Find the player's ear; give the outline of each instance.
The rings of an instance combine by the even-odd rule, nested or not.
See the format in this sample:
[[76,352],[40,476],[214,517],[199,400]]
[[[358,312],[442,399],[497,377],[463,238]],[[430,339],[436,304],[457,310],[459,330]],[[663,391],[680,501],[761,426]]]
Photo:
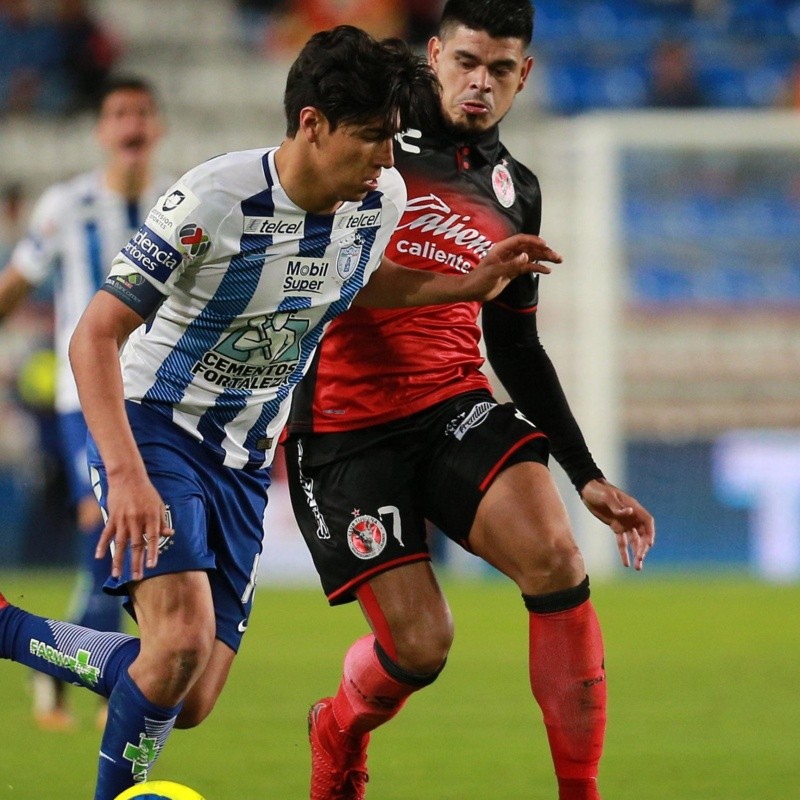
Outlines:
[[299,119],[299,131],[309,143],[317,143],[318,141],[325,117],[318,109],[312,106],[308,106],[303,108],[300,112]]
[[427,52],[428,58],[428,62],[432,69],[436,71],[440,54],[442,49],[442,42],[439,37],[435,36],[429,40]]
[[534,57],[529,56],[524,59],[522,71],[517,90],[517,94],[523,89],[534,63]]

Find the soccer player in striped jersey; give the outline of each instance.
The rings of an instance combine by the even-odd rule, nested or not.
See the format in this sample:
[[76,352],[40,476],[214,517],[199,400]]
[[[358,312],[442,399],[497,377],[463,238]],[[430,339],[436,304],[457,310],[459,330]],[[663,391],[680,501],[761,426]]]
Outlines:
[[91,436],[89,459],[94,486],[107,520],[98,551],[115,548],[107,590],[125,595],[140,628],[140,638],[106,634],[34,616],[0,599],[0,655],[110,695],[108,720],[101,745],[95,800],[108,800],[145,777],[174,726],[194,727],[211,713],[248,625],[261,550],[271,461],[295,385],[301,380],[328,322],[352,304],[400,306],[492,297],[519,274],[550,269],[537,260],[561,260],[539,237],[520,235],[498,244],[469,276],[435,276],[391,263],[381,255],[405,208],[406,187],[393,166],[393,136],[415,109],[435,97],[436,81],[428,67],[397,39],[378,43],[358,28],[344,26],[312,36],[289,71],[284,99],[288,134],[280,146],[221,155],[189,171],[157,201],[145,222],[114,261],[108,280],[90,303],[72,338],[70,357]]
[[[83,310],[106,279],[113,257],[143,222],[151,206],[174,180],[154,171],[153,156],[163,129],[155,91],[148,82],[134,76],[120,76],[107,83],[98,106],[95,136],[106,162],[100,167],[49,187],[36,204],[26,233],[14,250],[9,263],[0,275],[0,319],[5,318],[36,287],[54,276],[55,348],[57,358],[56,397],[61,453],[82,539],[79,577],[72,606],[72,617],[78,624],[104,631],[118,630],[121,624],[121,605],[118,599],[103,592],[103,584],[110,570],[110,557],[99,561],[93,557],[104,522],[90,483],[86,461],[86,429],[67,355],[69,340]],[[41,728],[62,730],[74,724],[66,704],[63,683],[38,673],[34,675],[34,717]]]

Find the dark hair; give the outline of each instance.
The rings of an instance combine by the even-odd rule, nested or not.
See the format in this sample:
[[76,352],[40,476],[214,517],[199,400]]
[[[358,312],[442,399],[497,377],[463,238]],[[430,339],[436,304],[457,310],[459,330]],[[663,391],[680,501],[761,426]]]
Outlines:
[[284,102],[288,136],[293,137],[299,129],[301,109],[309,106],[321,110],[333,131],[340,124],[361,125],[378,121],[388,138],[401,130],[411,117],[421,117],[438,103],[438,80],[423,59],[418,56],[400,39],[375,40],[365,32],[353,26],[344,25],[312,35],[291,67],[287,79]]
[[106,100],[111,94],[120,91],[139,91],[148,94],[153,101],[154,105],[158,106],[158,95],[153,85],[145,79],[134,75],[118,75],[110,78],[103,83],[101,90],[98,95],[97,106],[98,114]]
[[439,33],[445,34],[448,27],[461,24],[473,30],[484,31],[494,38],[509,37],[521,39],[527,48],[533,38],[534,8],[531,0],[448,0],[442,13]]

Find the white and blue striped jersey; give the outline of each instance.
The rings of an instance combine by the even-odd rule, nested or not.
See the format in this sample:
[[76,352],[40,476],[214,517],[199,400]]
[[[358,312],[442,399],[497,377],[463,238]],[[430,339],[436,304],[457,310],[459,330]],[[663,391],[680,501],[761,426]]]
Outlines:
[[143,280],[167,297],[151,319],[131,334],[121,356],[126,399],[154,408],[218,454],[222,464],[236,468],[256,469],[268,466],[287,416],[291,392],[305,373],[327,323],[349,306],[376,267],[405,207],[406,186],[396,169],[383,169],[377,189],[358,202],[344,202],[334,214],[310,214],[293,203],[282,188],[274,160],[276,148],[227,153],[190,170],[155,205],[145,223],[113,263],[108,290],[125,300],[126,285],[133,295]]
[[129,201],[106,186],[102,169],[81,174],[67,181],[53,185],[45,191],[33,210],[27,231],[14,250],[11,261],[26,280],[33,285],[41,285],[52,275],[54,279],[55,331],[55,349],[57,357],[56,408],[61,414],[76,411],[80,408],[77,391],[68,360],[68,345],[73,331],[81,315],[94,294],[104,282],[114,257],[120,248],[141,225],[150,207],[174,180],[161,176],[151,184],[138,201]]

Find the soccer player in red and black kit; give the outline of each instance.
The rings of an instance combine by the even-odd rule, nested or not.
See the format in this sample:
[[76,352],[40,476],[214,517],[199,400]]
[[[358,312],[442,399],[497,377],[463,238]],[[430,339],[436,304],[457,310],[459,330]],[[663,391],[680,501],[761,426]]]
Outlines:
[[[287,446],[291,492],[296,513],[331,605],[358,600],[373,632],[349,647],[338,693],[315,703],[309,714],[312,800],[360,800],[366,791],[366,749],[371,731],[395,716],[411,694],[433,682],[443,667],[453,636],[452,616],[432,570],[425,534],[425,519],[517,583],[529,616],[529,669],[532,692],[542,711],[562,800],[595,800],[606,715],[606,689],[601,631],[589,595],[589,582],[561,499],[547,466],[549,451],[565,469],[588,509],[612,528],[623,564],[639,569],[654,540],[653,518],[636,500],[608,482],[592,458],[536,332],[537,276],[516,278],[496,301],[483,304],[483,329],[489,361],[514,402],[498,405],[480,368],[478,303],[387,311],[352,309],[331,323],[311,371],[297,393]],[[510,155],[499,141],[497,125],[524,86],[533,62],[525,53],[532,37],[533,10],[529,0],[448,0],[438,35],[429,43],[429,60],[441,83],[441,122],[403,132],[394,146],[396,163],[407,183],[409,202],[386,255],[402,264],[435,272],[469,272],[492,243],[517,232],[539,234],[541,199],[537,178]]]

